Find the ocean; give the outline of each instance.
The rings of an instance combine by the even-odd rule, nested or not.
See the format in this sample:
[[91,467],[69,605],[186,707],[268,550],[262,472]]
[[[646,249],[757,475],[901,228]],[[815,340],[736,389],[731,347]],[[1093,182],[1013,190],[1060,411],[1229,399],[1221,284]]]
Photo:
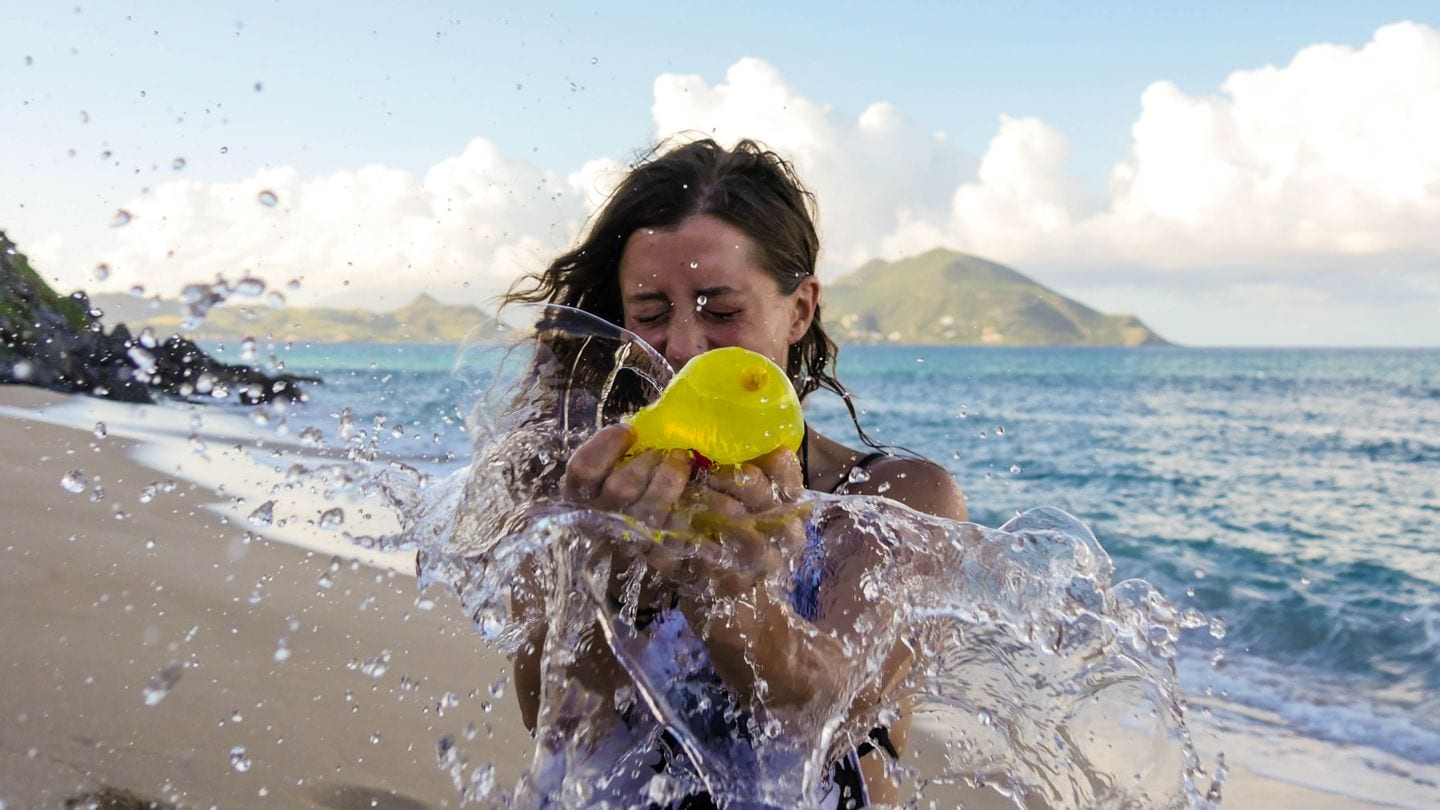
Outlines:
[[[1375,748],[1416,764],[1440,763],[1440,351],[1392,349],[1007,348],[852,346],[841,351],[840,377],[855,394],[865,429],[880,442],[907,448],[947,467],[968,494],[972,521],[993,527],[1034,506],[1059,507],[1089,525],[1113,560],[1117,579],[1147,579],[1180,608],[1198,608],[1210,621],[1180,637],[1179,674],[1187,701],[1235,706],[1297,735]],[[458,352],[454,346],[349,345],[275,347],[288,372],[321,376],[308,404],[288,414],[292,434],[311,427],[333,436],[346,409],[356,425],[381,438],[382,449],[437,474],[465,465],[471,450],[463,419],[477,394],[451,372]],[[806,407],[810,423],[832,437],[856,443],[848,416],[835,397],[816,396]]]

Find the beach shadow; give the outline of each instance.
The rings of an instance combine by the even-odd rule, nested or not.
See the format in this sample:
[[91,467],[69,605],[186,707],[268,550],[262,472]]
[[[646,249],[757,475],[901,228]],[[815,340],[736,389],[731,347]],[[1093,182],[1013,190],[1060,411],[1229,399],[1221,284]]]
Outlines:
[[125,789],[111,786],[103,786],[95,791],[66,798],[62,806],[67,810],[178,810],[178,806],[166,801],[145,798]]
[[427,810],[430,806],[421,801],[389,791],[352,784],[340,784],[318,787],[311,791],[310,795],[317,804],[330,810]]

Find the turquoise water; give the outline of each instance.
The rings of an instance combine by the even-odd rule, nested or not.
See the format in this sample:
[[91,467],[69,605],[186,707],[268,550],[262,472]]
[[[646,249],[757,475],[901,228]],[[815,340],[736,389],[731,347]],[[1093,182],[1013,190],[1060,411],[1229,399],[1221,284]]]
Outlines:
[[[858,396],[864,425],[877,439],[909,448],[945,465],[968,491],[973,520],[992,527],[1033,506],[1058,506],[1088,523],[1114,560],[1117,578],[1148,579],[1182,608],[1195,607],[1224,624],[1223,640],[1199,629],[1182,637],[1181,681],[1194,696],[1208,692],[1273,713],[1302,734],[1377,747],[1421,763],[1440,762],[1440,350],[1269,350],[849,347],[842,352],[841,377]],[[277,352],[289,371],[325,377],[309,404],[290,416],[292,432],[311,425],[332,433],[346,407],[364,428],[382,413],[385,448],[438,470],[465,462],[470,444],[462,422],[474,394],[450,375],[454,346],[303,346]],[[816,399],[808,407],[811,422],[834,437],[855,435],[837,399]]]

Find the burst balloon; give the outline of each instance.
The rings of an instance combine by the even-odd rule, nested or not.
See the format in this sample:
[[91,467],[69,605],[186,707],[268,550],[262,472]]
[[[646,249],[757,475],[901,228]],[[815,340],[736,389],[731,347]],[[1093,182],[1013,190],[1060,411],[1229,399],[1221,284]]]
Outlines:
[[736,346],[709,351],[691,360],[670,382],[657,401],[640,410],[627,420],[637,435],[631,451],[688,449],[714,464],[737,464],[760,457],[782,446],[796,452],[804,435],[803,415],[797,394],[783,370],[765,356]]

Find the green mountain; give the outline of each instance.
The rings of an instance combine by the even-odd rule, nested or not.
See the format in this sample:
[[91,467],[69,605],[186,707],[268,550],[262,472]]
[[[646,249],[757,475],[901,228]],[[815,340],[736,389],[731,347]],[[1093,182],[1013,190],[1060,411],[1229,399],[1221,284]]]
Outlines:
[[[953,251],[938,249],[896,262],[872,261],[824,289],[824,319],[837,342],[871,343],[1009,345],[1164,345],[1168,343],[1131,315],[1106,315],[1060,294],[1003,265]],[[489,317],[475,306],[444,304],[424,294],[398,310],[381,314],[362,309],[308,308],[275,308],[235,297],[211,310],[199,328],[189,333],[192,338],[205,341],[236,341],[248,336],[322,343],[353,342],[457,343]],[[180,304],[117,294],[95,296],[108,324],[126,322],[134,333],[148,325],[162,336],[181,331]]]
[[270,307],[262,303],[238,303],[233,297],[228,303],[211,309],[201,325],[195,330],[181,330],[182,319],[177,302],[158,305],[123,295],[97,296],[96,305],[105,311],[107,322],[126,322],[134,333],[147,325],[160,335],[186,331],[192,339],[204,341],[236,341],[248,336],[258,338],[269,335],[278,340],[295,340],[322,343],[342,342],[431,343],[453,344],[461,342],[472,329],[487,320],[487,315],[475,306],[445,304],[426,294],[421,294],[408,304],[394,311],[379,313],[361,309]]
[[924,254],[894,262],[872,261],[827,287],[824,294],[824,317],[836,341],[915,344],[1036,345],[1169,345],[1133,315],[1106,315],[1050,289],[1008,267],[973,256],[939,248]]

